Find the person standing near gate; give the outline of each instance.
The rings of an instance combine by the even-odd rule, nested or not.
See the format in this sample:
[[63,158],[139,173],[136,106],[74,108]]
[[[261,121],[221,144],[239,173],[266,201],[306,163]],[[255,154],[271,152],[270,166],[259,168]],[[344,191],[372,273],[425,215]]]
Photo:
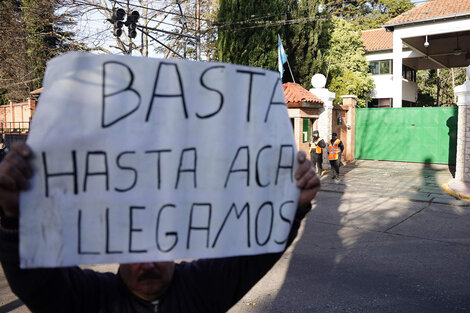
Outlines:
[[333,175],[333,179],[339,179],[339,170],[341,155],[344,150],[344,146],[341,140],[338,139],[336,133],[332,133],[332,137],[330,141],[328,143],[328,156],[332,170],[334,170]]
[[314,130],[312,134],[313,136],[309,151],[311,160],[313,164],[313,168],[317,170],[318,175],[321,175],[323,171],[322,165],[323,159],[323,150],[326,146],[326,144],[324,140],[323,139],[319,137],[319,133],[318,130]]

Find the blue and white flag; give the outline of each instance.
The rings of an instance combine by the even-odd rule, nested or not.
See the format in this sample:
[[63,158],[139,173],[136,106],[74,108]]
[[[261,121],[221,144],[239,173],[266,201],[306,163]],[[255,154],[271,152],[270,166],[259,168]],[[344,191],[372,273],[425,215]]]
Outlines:
[[283,66],[287,61],[287,56],[284,49],[279,35],[278,36],[278,69],[280,73],[280,77],[282,81],[283,72],[284,72]]

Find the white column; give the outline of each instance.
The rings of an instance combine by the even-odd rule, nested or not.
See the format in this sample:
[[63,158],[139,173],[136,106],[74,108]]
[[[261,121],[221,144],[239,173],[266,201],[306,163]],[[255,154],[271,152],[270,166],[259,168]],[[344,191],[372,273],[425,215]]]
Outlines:
[[[333,112],[333,102],[335,98],[335,93],[329,91],[328,89],[324,88],[326,84],[326,79],[324,75],[320,74],[315,74],[312,78],[312,85],[314,88],[308,90],[324,102],[323,107],[318,109],[319,114],[318,123],[318,129],[320,137],[324,139],[326,144],[330,138],[331,139],[332,130]],[[325,163],[327,159],[327,153],[323,153],[323,163]]]
[[[458,115],[458,124],[457,145],[456,168],[455,179],[464,182],[470,182],[470,110],[470,81],[467,80],[463,85],[455,87],[454,92],[458,99],[457,104],[459,108]],[[467,69],[467,77],[470,77],[470,65]]]
[[332,117],[333,101],[335,98],[335,93],[329,91],[328,89],[324,88],[326,84],[326,79],[324,75],[320,74],[315,74],[312,78],[312,85],[314,88],[308,90],[324,102],[323,107],[319,109],[318,129],[320,137],[322,137],[326,141],[331,138],[332,128]]
[[402,90],[402,48],[403,42],[401,38],[395,31],[393,34],[393,107],[397,108],[402,107],[402,95],[403,91]]

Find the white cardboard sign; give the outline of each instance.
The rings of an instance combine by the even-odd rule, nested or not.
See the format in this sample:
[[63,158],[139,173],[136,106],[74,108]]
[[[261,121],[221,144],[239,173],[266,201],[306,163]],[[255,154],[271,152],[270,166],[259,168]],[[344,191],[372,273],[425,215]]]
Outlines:
[[54,59],[48,64],[42,93],[32,123],[31,132],[27,142],[34,151],[32,188],[20,196],[20,254],[22,268],[50,267],[97,263],[158,261],[188,258],[204,258],[269,253],[283,250],[296,209],[299,193],[294,180],[296,148],[278,73],[255,68],[227,64],[116,56],[102,56],[72,53]]

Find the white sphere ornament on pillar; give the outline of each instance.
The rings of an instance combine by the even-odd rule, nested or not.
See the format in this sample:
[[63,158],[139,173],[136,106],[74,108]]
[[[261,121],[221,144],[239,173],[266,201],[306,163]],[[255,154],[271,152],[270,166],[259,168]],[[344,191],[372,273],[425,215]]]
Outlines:
[[324,88],[326,84],[326,77],[322,74],[318,74],[320,73],[313,75],[312,80],[311,78],[311,83],[313,87],[317,89],[322,88]]

